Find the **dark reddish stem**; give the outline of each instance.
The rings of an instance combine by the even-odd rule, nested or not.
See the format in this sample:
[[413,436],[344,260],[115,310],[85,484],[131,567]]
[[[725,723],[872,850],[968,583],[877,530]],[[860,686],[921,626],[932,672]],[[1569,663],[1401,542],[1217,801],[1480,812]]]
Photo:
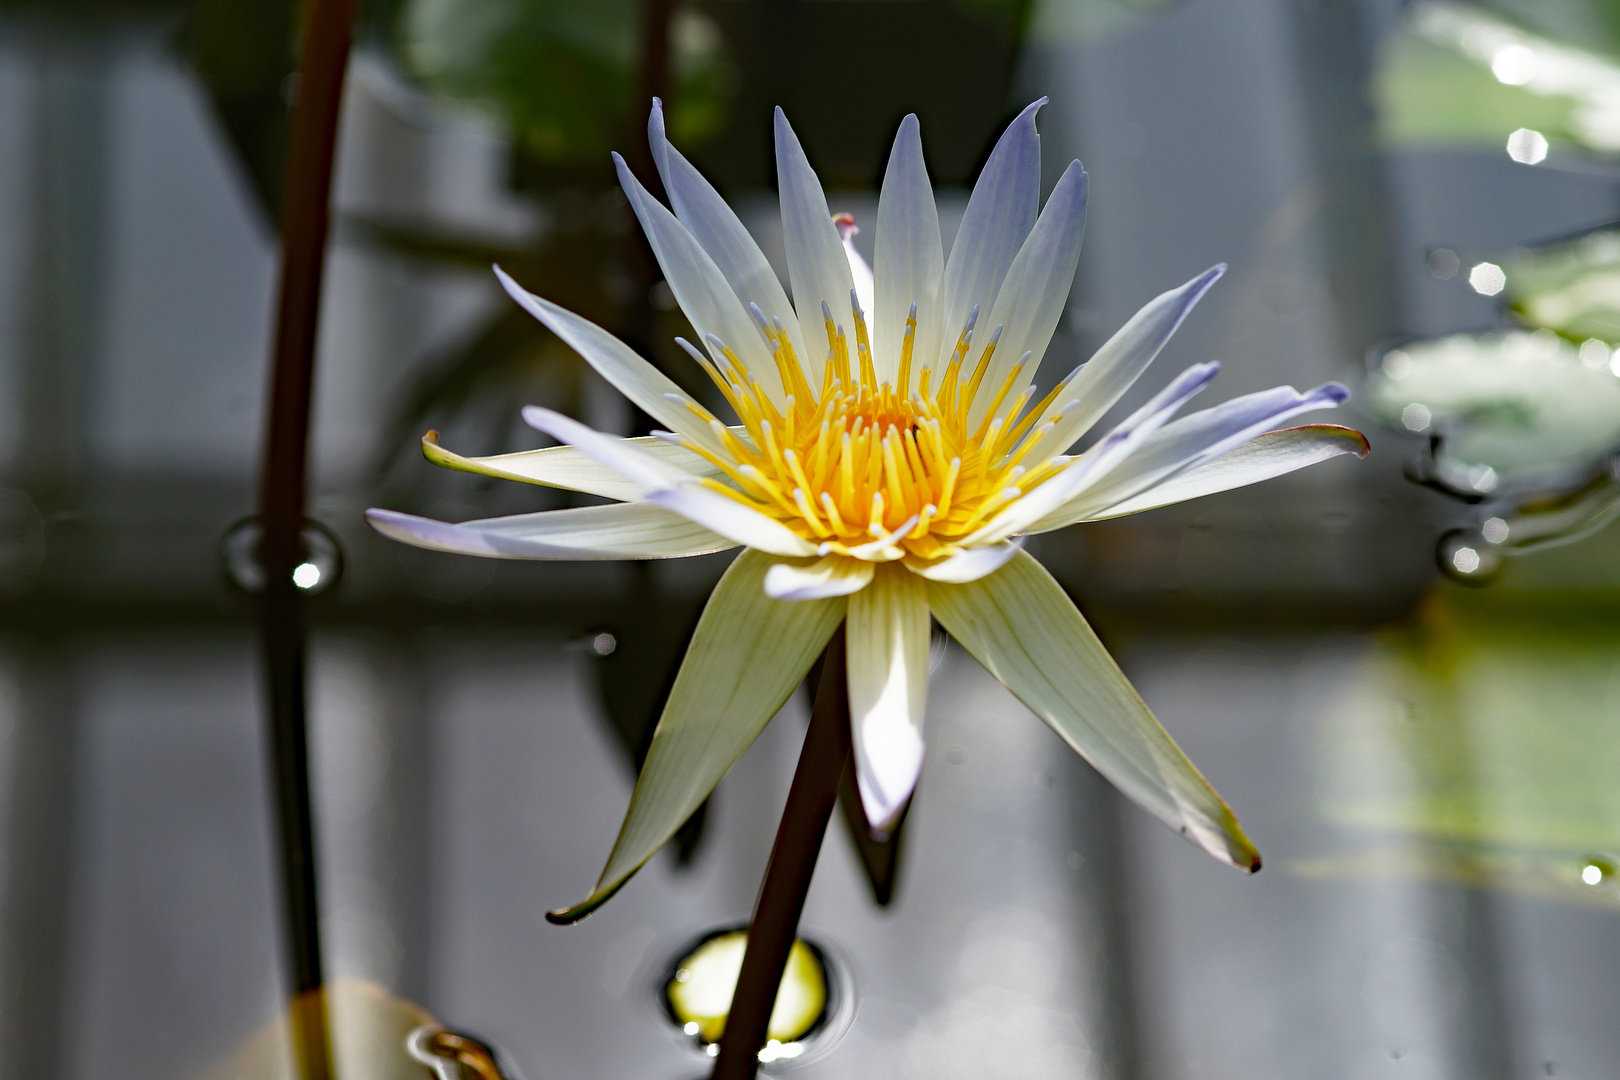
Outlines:
[[765,1046],[768,1022],[797,929],[824,836],[837,799],[840,779],[851,753],[844,638],[842,626],[828,644],[823,660],[810,722],[748,934],[744,959],[711,1080],[749,1080],[757,1074],[759,1049]]
[[304,521],[314,356],[338,118],[355,11],[355,0],[309,0],[305,15],[281,214],[282,263],[259,505],[260,559],[266,580],[260,606],[260,628],[269,712],[269,738],[274,774],[277,831],[287,954],[292,986],[289,1020],[296,1066],[303,1080],[329,1080],[333,1072],[326,996],[323,987],[315,845],[308,761],[305,674],[305,636],[300,597],[291,575],[304,556],[301,537]]
[[269,408],[269,421],[261,481],[260,514],[263,533],[261,557],[271,582],[288,577],[302,557],[300,537],[303,521],[316,333],[329,214],[329,200],[338,120],[356,0],[309,0],[303,33],[281,214],[282,261]]

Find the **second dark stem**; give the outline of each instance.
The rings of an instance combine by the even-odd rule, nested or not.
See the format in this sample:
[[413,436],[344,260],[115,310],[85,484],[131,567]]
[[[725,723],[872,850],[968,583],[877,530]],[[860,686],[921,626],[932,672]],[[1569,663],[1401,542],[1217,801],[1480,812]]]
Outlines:
[[844,640],[841,626],[828,644],[823,660],[810,722],[748,933],[745,954],[711,1080],[750,1080],[757,1074],[759,1049],[765,1045],[769,1021],[825,833],[837,799],[840,779],[851,751]]

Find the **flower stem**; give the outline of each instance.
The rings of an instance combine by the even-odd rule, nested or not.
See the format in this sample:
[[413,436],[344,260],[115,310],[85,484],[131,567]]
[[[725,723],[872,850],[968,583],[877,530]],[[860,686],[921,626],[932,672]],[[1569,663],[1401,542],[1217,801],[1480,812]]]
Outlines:
[[302,559],[314,355],[337,127],[357,0],[314,0],[305,6],[299,69],[281,208],[282,263],[260,492],[261,540],[258,555],[266,577],[260,615],[269,716],[286,940],[292,988],[289,1017],[296,1068],[301,1080],[330,1080],[333,1066],[321,956],[315,844],[308,764],[304,625],[292,572]]
[[839,781],[851,752],[844,641],[842,626],[831,639],[824,654],[811,719],[750,926],[744,958],[711,1080],[750,1080],[757,1074],[759,1049],[765,1045],[769,1021],[825,833],[838,795]]

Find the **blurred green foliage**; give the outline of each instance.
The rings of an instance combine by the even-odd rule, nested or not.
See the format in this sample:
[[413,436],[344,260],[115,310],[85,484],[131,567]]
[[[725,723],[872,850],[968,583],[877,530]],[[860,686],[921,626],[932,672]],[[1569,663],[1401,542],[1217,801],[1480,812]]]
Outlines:
[[[1583,591],[1565,602],[1556,595],[1452,589],[1437,591],[1411,622],[1384,635],[1359,672],[1325,704],[1319,808],[1330,821],[1372,830],[1386,837],[1358,850],[1295,865],[1296,872],[1323,877],[1401,876],[1455,880],[1620,909],[1613,864],[1620,842],[1620,734],[1613,720],[1620,705],[1620,634],[1612,615]],[[1583,882],[1581,872],[1595,862],[1606,869]],[[1603,547],[1602,538],[1591,538],[1585,546]]]
[[[487,107],[505,119],[516,142],[546,162],[564,163],[598,159],[619,147],[647,105],[638,101],[642,3],[638,0],[407,0],[399,16],[400,50],[411,71],[438,93]],[[693,9],[678,10],[670,24],[671,132],[677,141],[698,142],[715,134],[724,122],[736,77],[726,58],[722,33],[711,18]]]

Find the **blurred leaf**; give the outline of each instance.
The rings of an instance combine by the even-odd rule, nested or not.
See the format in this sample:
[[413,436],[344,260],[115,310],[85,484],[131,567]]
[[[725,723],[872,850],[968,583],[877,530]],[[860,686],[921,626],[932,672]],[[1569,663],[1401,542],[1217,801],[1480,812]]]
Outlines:
[[1515,21],[1475,6],[1425,0],[1412,6],[1399,29],[1391,35],[1373,85],[1382,139],[1391,144],[1505,145],[1508,136],[1521,128],[1538,132],[1554,145],[1571,144],[1604,153],[1620,152],[1620,59],[1594,50],[1589,39],[1568,45],[1529,30]]
[[1537,898],[1620,913],[1620,878],[1614,874],[1614,855],[1600,852],[1552,853],[1503,849],[1485,845],[1417,840],[1385,843],[1337,854],[1286,863],[1285,872],[1304,879],[1326,881],[1384,879],[1444,882],[1502,890]]
[[1620,345],[1620,228],[1605,227],[1566,241],[1518,252],[1502,259],[1508,297],[1516,315],[1529,325],[1549,328],[1578,341],[1594,337],[1612,346]]
[[1620,850],[1620,730],[1613,720],[1620,700],[1620,629],[1586,600],[1576,607],[1504,594],[1447,592],[1434,598],[1412,625],[1390,633],[1325,710],[1321,805],[1326,818],[1339,823],[1434,839],[1575,856],[1588,852]]
[[1604,364],[1595,368],[1583,362],[1572,344],[1547,329],[1452,335],[1441,339],[1408,343],[1386,354],[1380,371],[1368,379],[1366,400],[1376,416],[1389,427],[1419,431],[1443,437],[1445,454],[1463,466],[1480,471],[1474,480],[1460,479],[1451,486],[1490,493],[1522,473],[1529,476],[1572,469],[1581,470],[1620,444],[1620,383]]

